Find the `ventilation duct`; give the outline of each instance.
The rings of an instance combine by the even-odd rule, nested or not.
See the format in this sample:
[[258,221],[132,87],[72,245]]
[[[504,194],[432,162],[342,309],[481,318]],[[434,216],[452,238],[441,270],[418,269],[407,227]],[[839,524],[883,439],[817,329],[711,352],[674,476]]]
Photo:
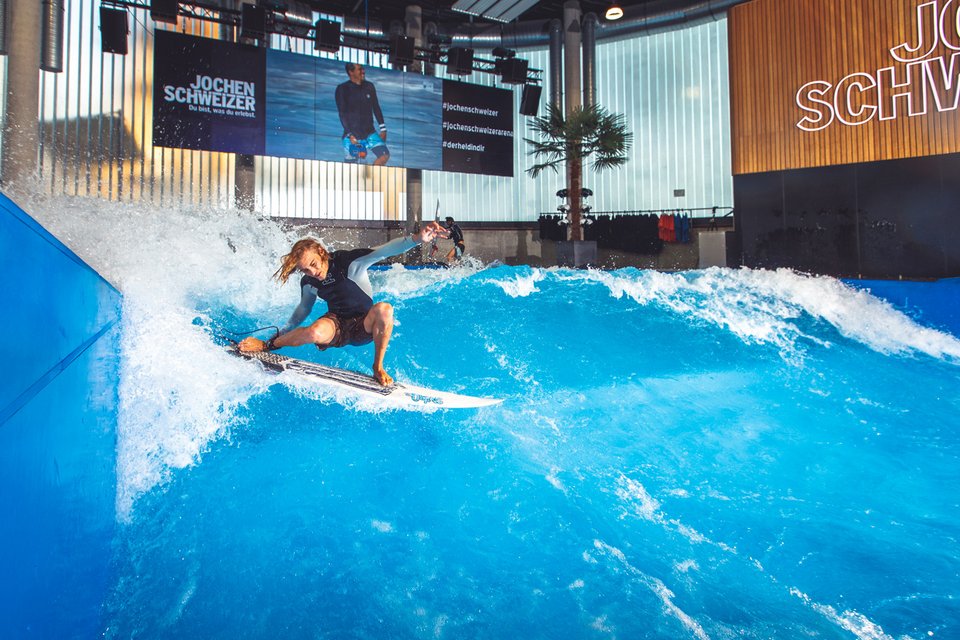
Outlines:
[[42,0],[42,17],[41,56],[40,68],[45,71],[52,72],[61,72],[63,68],[63,43],[64,5],[62,0]]
[[498,47],[503,47],[513,49],[543,46],[547,45],[550,21],[545,20],[495,26],[471,24],[464,24],[455,28],[455,33],[449,33],[453,40],[453,44],[488,51]]
[[278,33],[304,38],[308,38],[314,27],[313,11],[307,3],[299,0],[287,0],[286,2],[279,4],[274,13],[274,23],[283,25],[283,29],[276,29]]
[[8,13],[8,0],[0,0],[0,55],[7,55]]
[[387,41],[387,35],[381,23],[365,21],[364,19],[352,16],[347,16],[343,18],[343,25],[342,30],[343,34],[357,38],[383,41]]
[[549,52],[550,104],[557,110],[562,109],[563,101],[563,45],[562,22],[559,18],[551,20],[548,24]]

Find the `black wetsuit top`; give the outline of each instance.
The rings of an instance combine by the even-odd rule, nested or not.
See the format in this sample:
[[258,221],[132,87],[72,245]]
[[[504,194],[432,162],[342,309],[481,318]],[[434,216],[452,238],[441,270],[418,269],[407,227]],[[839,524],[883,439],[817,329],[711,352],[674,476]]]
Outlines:
[[450,228],[451,235],[450,237],[455,245],[463,243],[464,238],[462,231],[458,224],[454,223]]
[[374,115],[380,125],[380,131],[385,130],[385,122],[374,85],[365,79],[360,85],[349,80],[337,86],[335,93],[335,100],[343,128],[343,137],[350,135],[362,140],[374,133],[373,121]]
[[372,249],[366,248],[336,251],[331,254],[327,275],[323,281],[311,276],[304,275],[301,280],[301,291],[306,287],[313,287],[316,291],[316,295],[327,302],[328,311],[344,318],[365,315],[373,305],[372,298],[355,282],[348,278],[347,271],[350,264],[358,258],[372,253]]
[[327,301],[328,311],[342,318],[347,318],[365,315],[372,307],[372,285],[369,280],[367,272],[370,266],[386,258],[402,254],[418,244],[412,239],[403,235],[377,247],[331,252],[327,274],[323,281],[311,276],[304,276],[301,280],[301,300],[285,326],[281,330],[281,335],[299,326],[309,315],[318,297]]

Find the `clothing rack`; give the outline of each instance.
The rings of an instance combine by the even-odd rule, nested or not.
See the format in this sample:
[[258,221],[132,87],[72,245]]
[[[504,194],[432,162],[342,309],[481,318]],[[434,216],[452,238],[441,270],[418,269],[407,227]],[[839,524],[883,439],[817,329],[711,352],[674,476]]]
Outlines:
[[[691,230],[694,211],[710,211],[711,228],[716,226],[717,213],[721,209],[726,210],[721,219],[733,215],[733,209],[729,207],[710,207],[708,208],[643,210],[605,212],[588,212],[583,215],[584,240],[596,240],[598,247],[644,254],[657,254],[662,251],[664,243],[688,243],[692,241]],[[540,214],[539,221],[540,240],[565,241],[568,235],[568,219],[566,214]]]

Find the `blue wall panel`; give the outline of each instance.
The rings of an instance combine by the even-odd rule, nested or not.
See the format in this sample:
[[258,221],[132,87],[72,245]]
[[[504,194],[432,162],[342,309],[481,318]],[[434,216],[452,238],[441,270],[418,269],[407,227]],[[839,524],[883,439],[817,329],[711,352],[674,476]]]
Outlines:
[[0,194],[0,282],[4,311],[0,316],[0,356],[6,365],[0,376],[0,424],[8,414],[4,412],[40,378],[49,372],[80,346],[117,318],[119,311],[119,295],[115,289],[60,242],[41,227],[6,197]]
[[0,637],[87,638],[102,634],[99,616],[108,583],[115,515],[117,393],[119,370],[118,346],[120,293],[4,196],[0,195],[0,290],[3,299],[1,355],[5,364],[0,378]]
[[916,282],[855,280],[850,282],[853,286],[870,291],[874,295],[884,299],[921,324],[960,336],[960,278],[950,278],[932,282]]

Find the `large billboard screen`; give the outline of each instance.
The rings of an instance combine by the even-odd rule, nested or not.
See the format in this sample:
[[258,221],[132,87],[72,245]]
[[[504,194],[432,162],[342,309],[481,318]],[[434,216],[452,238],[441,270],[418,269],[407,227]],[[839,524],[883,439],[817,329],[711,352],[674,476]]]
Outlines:
[[154,80],[154,145],[159,146],[260,155],[264,154],[263,134],[266,99],[265,64],[262,50],[252,46],[238,45],[158,30],[156,36]]
[[263,49],[162,31],[155,35],[154,144],[160,146],[318,160],[509,176],[513,175],[513,96],[511,91],[303,55]]

